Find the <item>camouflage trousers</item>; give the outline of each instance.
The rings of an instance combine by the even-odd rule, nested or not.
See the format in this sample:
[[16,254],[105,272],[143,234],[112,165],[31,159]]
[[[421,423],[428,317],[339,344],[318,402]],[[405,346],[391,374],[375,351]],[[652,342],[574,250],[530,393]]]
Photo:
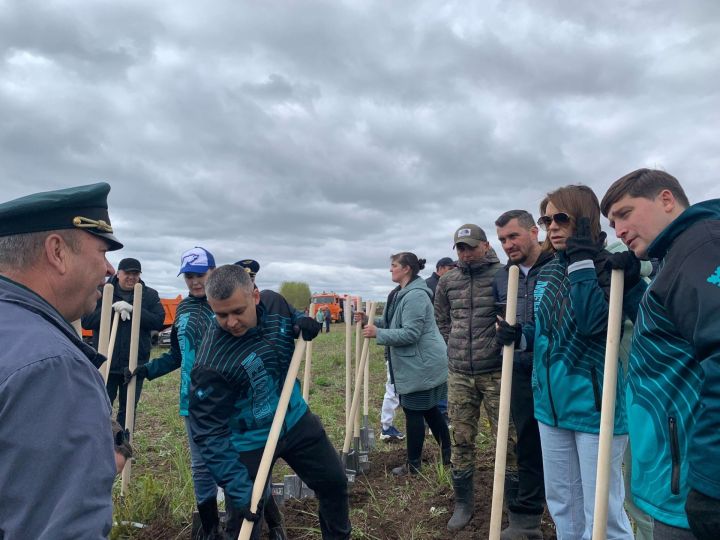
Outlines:
[[[449,393],[448,398],[448,407],[451,426],[452,455],[451,459],[454,470],[475,469],[476,454],[475,449],[479,427],[480,408],[483,403],[490,422],[494,441],[497,431],[497,422],[499,409],[501,371],[474,375],[466,375],[450,372],[448,380]],[[510,420],[508,436],[506,468],[516,469],[517,465],[515,454],[515,444],[516,438],[514,426]]]

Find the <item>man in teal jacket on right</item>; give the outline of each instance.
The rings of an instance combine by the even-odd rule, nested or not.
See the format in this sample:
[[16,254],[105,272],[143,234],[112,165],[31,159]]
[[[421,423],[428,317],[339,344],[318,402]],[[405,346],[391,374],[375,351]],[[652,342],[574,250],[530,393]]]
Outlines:
[[720,539],[720,318],[720,199],[709,200],[691,206],[679,182],[664,171],[640,169],[623,176],[610,187],[601,204],[602,212],[631,252],[613,254],[611,266],[625,270],[626,282],[639,276],[639,259],[659,258],[661,263],[659,271],[641,300],[635,324],[628,373],[627,405],[632,454],[632,491],[635,504],[655,519],[654,539]]

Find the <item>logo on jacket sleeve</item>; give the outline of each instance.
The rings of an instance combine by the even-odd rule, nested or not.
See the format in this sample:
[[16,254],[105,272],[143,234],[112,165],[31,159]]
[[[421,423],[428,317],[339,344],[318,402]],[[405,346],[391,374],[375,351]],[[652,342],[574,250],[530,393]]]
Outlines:
[[720,287],[720,266],[718,266],[713,274],[711,275],[707,278],[707,282],[716,286]]

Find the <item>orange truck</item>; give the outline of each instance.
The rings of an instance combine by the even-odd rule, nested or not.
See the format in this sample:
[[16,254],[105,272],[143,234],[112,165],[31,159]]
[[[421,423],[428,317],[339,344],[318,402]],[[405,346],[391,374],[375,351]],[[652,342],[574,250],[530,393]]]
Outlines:
[[344,322],[344,303],[349,300],[354,304],[357,310],[357,297],[345,294],[341,295],[334,292],[324,292],[311,295],[310,316],[314,317],[319,309],[329,308],[332,322]]

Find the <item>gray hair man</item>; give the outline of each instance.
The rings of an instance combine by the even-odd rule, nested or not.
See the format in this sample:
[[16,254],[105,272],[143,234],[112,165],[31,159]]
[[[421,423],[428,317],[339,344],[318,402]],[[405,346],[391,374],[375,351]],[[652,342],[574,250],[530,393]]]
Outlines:
[[116,451],[111,424],[111,406],[98,368],[105,359],[81,340],[70,322],[93,310],[100,295],[98,289],[114,271],[106,258],[106,251],[119,249],[123,246],[113,235],[107,209],[108,183],[90,185],[30,195],[0,205],[0,406],[0,490],[2,501],[0,512],[0,538],[70,538],[105,539],[110,532],[112,520],[112,486],[116,471],[115,451],[119,453],[118,465],[128,456],[127,448],[120,444]]

